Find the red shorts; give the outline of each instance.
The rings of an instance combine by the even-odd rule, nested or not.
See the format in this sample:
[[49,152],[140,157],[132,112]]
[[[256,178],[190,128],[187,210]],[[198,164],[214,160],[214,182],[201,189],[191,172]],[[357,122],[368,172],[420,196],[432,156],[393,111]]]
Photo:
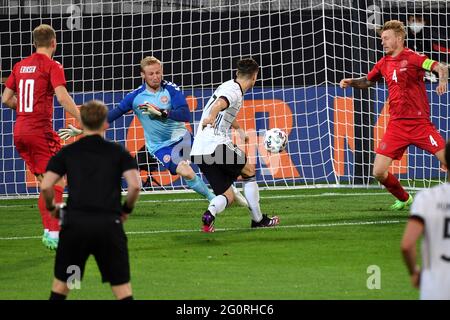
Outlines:
[[434,155],[437,152],[445,148],[446,143],[433,124],[429,120],[423,119],[398,119],[389,121],[386,131],[376,151],[377,154],[381,154],[389,157],[395,160],[400,160],[409,145],[413,145]]
[[35,135],[14,135],[14,142],[17,150],[28,167],[33,174],[37,175],[45,173],[47,165],[51,157],[57,153],[61,148],[61,144],[59,136],[53,131]]

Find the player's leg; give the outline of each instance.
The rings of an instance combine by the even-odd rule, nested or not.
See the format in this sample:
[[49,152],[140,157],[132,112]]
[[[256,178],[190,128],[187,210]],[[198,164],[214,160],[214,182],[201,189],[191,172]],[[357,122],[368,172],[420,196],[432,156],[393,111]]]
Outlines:
[[57,279],[58,278],[54,278],[52,286],[51,293],[49,300],[65,300],[70,291],[67,285],[67,283]]
[[[29,170],[35,175],[36,170],[34,165],[33,156],[33,146],[30,142],[30,137],[26,135],[20,136],[14,135],[14,143],[19,154],[26,164]],[[38,208],[41,215],[42,225],[43,223],[44,232],[42,240],[45,243],[48,233],[48,224],[49,216],[45,208],[45,204],[42,195],[40,195],[38,201]]]
[[414,145],[430,153],[435,155],[440,162],[442,170],[447,171],[447,165],[445,157],[445,150],[446,142],[431,121],[426,123],[416,127],[414,138]]
[[222,193],[216,196],[211,200],[207,210],[204,213],[202,217],[203,229],[204,232],[214,232],[214,222],[217,215],[225,210],[227,206],[231,205],[234,200],[234,193],[230,185],[228,189]]
[[235,203],[240,206],[245,207],[249,207],[248,203],[246,199],[242,194],[237,188],[234,184],[231,186],[234,196],[234,203]]
[[115,286],[111,286],[112,291],[115,296],[117,300],[133,300],[132,289],[131,290],[131,285],[129,282],[124,284]]
[[[49,160],[56,152],[58,150],[59,142],[53,135],[48,137],[39,135],[23,135],[14,137],[16,147],[20,155],[27,165],[29,169],[36,177],[39,183],[42,181],[43,175],[45,173],[47,164]],[[48,240],[50,232],[58,232],[59,230],[58,220],[52,217],[46,208],[43,196],[40,193],[38,200],[38,207],[41,217],[44,229],[44,233],[42,239],[43,244],[50,249],[56,249],[55,241],[49,242]],[[55,200],[62,199],[62,191],[60,187],[55,186]]]
[[88,238],[86,234],[85,228],[81,228],[77,225],[72,224],[72,228],[63,228],[61,231],[61,238],[56,252],[54,266],[54,277],[50,299],[59,300],[64,300],[69,293],[71,289],[78,288],[84,275],[85,265],[90,253],[87,248]]
[[219,165],[215,164],[203,163],[200,159],[197,163],[200,169],[210,183],[216,196],[211,200],[206,211],[202,214],[202,230],[205,232],[214,232],[215,228],[214,227],[215,220],[217,215],[225,210],[227,206],[231,204],[234,200],[234,194],[231,187],[234,181],[234,178],[229,176]]
[[[46,133],[45,137],[46,143],[41,150],[39,148],[39,153],[35,155],[37,164],[38,172],[42,172],[44,176],[49,159],[54,156],[61,148],[60,138],[54,131]],[[59,223],[59,219],[55,218],[48,211],[49,217],[49,225],[48,244],[50,249],[56,249],[58,243],[60,227]],[[65,184],[64,179],[60,179],[53,187],[54,195],[54,199],[55,203],[59,203],[63,202],[63,198],[64,186]]]
[[380,183],[384,185],[389,192],[397,198],[396,202],[390,207],[393,210],[400,210],[404,208],[412,203],[412,197],[405,190],[402,186],[397,178],[388,171],[389,168],[392,163],[393,159],[387,156],[380,154],[376,154],[374,164],[373,171],[373,175]]
[[[45,201],[41,193],[38,201],[38,206],[41,213],[41,216],[46,215],[47,217],[47,229],[44,233],[43,240],[44,245],[51,250],[56,250],[58,245],[60,228],[59,223],[59,219],[52,217],[50,213],[46,208]],[[65,184],[64,179],[60,179],[53,187],[54,195],[54,203],[63,203],[63,198],[64,186]],[[41,174],[39,175],[35,175],[40,185],[45,175],[46,174]]]
[[247,162],[241,172],[241,175],[243,179],[243,188],[245,197],[247,201],[252,220],[251,225],[252,228],[261,227],[271,227],[275,226],[279,224],[279,219],[277,216],[271,217],[271,218],[261,212],[260,203],[259,187],[256,181],[256,171],[255,164],[251,164],[250,162]]
[[190,134],[185,136],[182,140],[166,147],[161,148],[154,152],[153,156],[157,158],[172,175],[178,174],[183,177],[190,188],[210,201],[215,195],[211,192],[203,181],[195,173],[187,160],[183,158],[183,154],[189,155],[192,137]]
[[378,147],[377,146],[373,170],[373,176],[393,195],[397,198],[394,204],[389,208],[392,210],[401,210],[411,204],[413,199],[404,189],[397,178],[388,171],[393,160],[400,160],[402,157],[407,147],[412,143],[412,139],[409,133],[413,129],[409,121],[393,120],[388,123],[386,131]]
[[[182,160],[178,165],[175,172],[185,178],[188,187],[200,194],[210,201],[215,197],[215,194],[212,192],[210,190],[201,178],[196,175],[193,169],[187,160]],[[246,200],[234,185],[232,185],[232,190],[234,194],[234,200],[239,206],[248,207],[247,201]]]
[[86,227],[91,236],[90,246],[102,277],[102,282],[109,282],[113,293],[118,300],[133,300],[130,278],[130,271],[129,256],[127,242],[127,238],[123,228],[123,224],[118,218],[112,217],[110,218],[102,218]]
[[181,160],[176,167],[176,173],[185,178],[188,187],[195,191],[210,201],[216,196],[211,192],[201,178],[197,176],[191,166],[187,160]]

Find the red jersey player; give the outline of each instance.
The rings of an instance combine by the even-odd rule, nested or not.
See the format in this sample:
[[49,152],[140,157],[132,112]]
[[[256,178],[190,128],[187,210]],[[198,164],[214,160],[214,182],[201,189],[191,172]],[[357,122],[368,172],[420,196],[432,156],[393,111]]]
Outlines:
[[[11,74],[5,84],[5,89],[2,96],[2,102],[10,108],[16,110],[16,120],[14,128],[14,141],[16,148],[30,170],[41,183],[49,160],[61,147],[60,140],[53,128],[52,118],[53,112],[53,97],[55,93],[60,104],[79,121],[80,119],[78,109],[67,91],[63,67],[56,61],[51,59],[57,48],[56,33],[51,26],[43,24],[34,29],[33,36],[36,52],[30,56],[15,64]],[[59,221],[51,216],[41,195],[38,201],[38,205],[44,227],[43,243],[50,249],[56,249],[59,236]],[[64,188],[64,182],[62,178],[54,188],[56,202],[62,202],[62,196]]]
[[441,95],[447,91],[448,73],[447,67],[409,49],[404,47],[406,33],[402,21],[393,20],[385,23],[381,31],[382,44],[386,54],[365,77],[356,79],[343,79],[340,83],[341,89],[349,86],[357,88],[368,88],[383,77],[387,83],[389,95],[390,119],[384,136],[376,151],[373,172],[374,177],[388,189],[398,200],[391,206],[391,210],[400,210],[410,205],[413,199],[404,189],[396,177],[391,174],[388,170],[393,160],[400,160],[408,145],[414,145],[435,155],[444,167],[446,167],[445,154],[445,141],[430,120],[430,108],[423,79],[425,71],[432,71],[439,74],[439,83],[436,90],[437,94]]

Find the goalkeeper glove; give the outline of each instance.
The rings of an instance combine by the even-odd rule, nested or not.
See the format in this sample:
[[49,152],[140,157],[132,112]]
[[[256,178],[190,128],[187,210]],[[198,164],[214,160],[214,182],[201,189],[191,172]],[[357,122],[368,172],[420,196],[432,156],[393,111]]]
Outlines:
[[163,119],[167,118],[168,114],[169,113],[165,110],[159,108],[149,103],[147,103],[139,105],[139,109],[142,110],[142,114],[147,115],[153,118],[163,118]]
[[70,125],[69,123],[68,128],[62,128],[58,130],[58,135],[62,140],[66,140],[72,137],[78,136],[79,135],[83,133],[83,130],[77,128],[72,125]]

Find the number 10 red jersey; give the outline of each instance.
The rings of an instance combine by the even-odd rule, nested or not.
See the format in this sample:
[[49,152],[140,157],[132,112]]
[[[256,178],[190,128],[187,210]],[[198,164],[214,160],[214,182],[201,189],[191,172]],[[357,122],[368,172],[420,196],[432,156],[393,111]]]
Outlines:
[[39,53],[35,53],[27,58],[15,64],[12,72],[5,84],[6,87],[16,92],[17,99],[16,116],[14,135],[18,135],[41,134],[46,132],[53,131],[52,119],[53,113],[53,103],[54,89],[59,86],[66,84],[63,67],[57,61],[50,59],[47,55]]

